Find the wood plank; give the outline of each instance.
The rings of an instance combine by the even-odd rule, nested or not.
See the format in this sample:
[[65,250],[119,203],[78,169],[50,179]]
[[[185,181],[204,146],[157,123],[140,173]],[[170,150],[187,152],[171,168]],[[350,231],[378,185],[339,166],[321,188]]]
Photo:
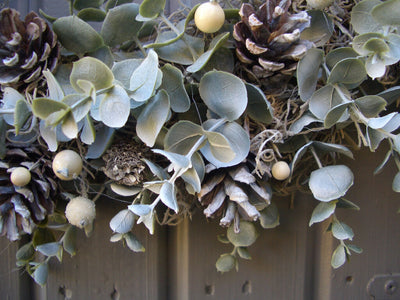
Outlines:
[[[373,172],[375,168],[383,159],[385,153],[382,150],[373,154],[366,150],[356,154],[356,162],[349,164],[355,175],[355,185],[349,190],[347,198],[361,207],[360,211],[339,210],[337,214],[339,219],[353,228],[355,235],[353,243],[364,249],[363,254],[355,254],[351,256],[351,260],[343,267],[336,270],[329,268],[331,281],[329,297],[314,299],[372,299],[367,290],[368,283],[375,275],[384,274],[400,273],[400,216],[397,212],[400,206],[399,195],[392,191],[391,186],[396,170],[392,159],[382,173],[374,176]],[[376,297],[377,300],[390,299],[400,299],[400,282],[399,287],[394,295],[385,295],[389,298]],[[378,290],[384,294],[384,286],[382,282]],[[335,240],[332,245],[332,251],[339,244]],[[318,292],[319,288],[315,285],[315,291]]]
[[157,228],[155,236],[150,236],[147,231],[141,224],[133,230],[146,249],[146,253],[134,253],[120,243],[113,243],[109,241],[112,232],[109,226],[110,219],[120,210],[126,207],[107,199],[101,199],[96,203],[97,209],[97,214],[94,233],[89,239],[81,231],[78,238],[78,254],[71,258],[66,252],[62,265],[55,260],[51,260],[48,282],[45,288],[36,287],[37,299],[50,299],[54,300],[67,298],[76,299],[94,299],[98,300],[107,299],[149,299],[165,299],[167,289],[165,280],[166,264],[166,236],[164,228]]
[[[256,243],[249,248],[254,260],[248,261],[240,259],[238,272],[233,271],[223,274],[218,273],[215,268],[215,262],[220,254],[230,252],[232,246],[222,244],[217,241],[216,236],[225,232],[215,221],[207,222],[201,214],[196,215],[191,223],[183,223],[175,229],[175,253],[179,255],[175,262],[175,266],[170,266],[172,281],[170,293],[170,299],[191,300],[210,298],[211,299],[308,299],[305,294],[307,279],[311,273],[310,262],[313,258],[312,253],[308,252],[308,241],[313,239],[316,229],[308,230],[308,218],[311,213],[311,208],[312,201],[303,195],[299,195],[295,201],[295,210],[289,209],[289,199],[281,199],[277,202],[281,215],[281,226],[275,229],[267,230],[260,229],[261,234]],[[188,286],[183,283],[187,280]]]

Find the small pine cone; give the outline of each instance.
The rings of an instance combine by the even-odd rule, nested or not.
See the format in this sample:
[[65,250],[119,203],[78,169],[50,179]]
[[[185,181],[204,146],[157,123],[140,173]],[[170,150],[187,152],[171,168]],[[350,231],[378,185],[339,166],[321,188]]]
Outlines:
[[[21,231],[31,234],[36,225],[45,219],[47,215],[52,214],[55,206],[54,199],[56,194],[57,186],[56,181],[52,179],[53,175],[51,167],[51,161],[47,159],[39,148],[33,146],[28,148],[14,148],[7,151],[5,159],[0,161],[0,235],[6,235],[12,241],[19,239]],[[13,170],[18,167],[24,167],[30,170],[31,178],[28,184],[20,187],[15,185],[11,182],[10,175]]]
[[250,164],[244,162],[240,164],[229,168],[217,169],[211,165],[207,165],[208,174],[198,195],[198,199],[202,205],[207,206],[203,213],[208,217],[223,216],[220,220],[220,225],[226,227],[230,225],[234,219],[236,213],[239,213],[243,219],[253,221],[257,220],[260,215],[259,211],[263,209],[270,204],[271,192],[268,186],[257,181],[256,177],[250,172]]
[[236,53],[238,58],[243,65],[248,75],[248,80],[257,82],[265,88],[274,89],[280,87],[291,78],[297,67],[297,63],[313,45],[310,41],[301,40],[301,32],[310,25],[310,17],[305,11],[295,14],[290,14],[288,11],[291,4],[291,0],[267,0],[256,10],[250,3],[244,3],[241,7],[240,12],[241,20],[234,27],[233,36],[236,41]]
[[141,184],[144,179],[144,171],[146,166],[142,159],[146,157],[148,149],[135,142],[121,142],[111,146],[103,157],[106,164],[103,170],[106,176],[120,184],[131,186]]
[[59,55],[59,46],[57,42],[57,38],[55,34],[43,19],[39,17],[36,13],[31,12],[26,16],[24,22],[20,18],[20,14],[15,10],[10,8],[6,8],[0,11],[0,86],[9,86],[21,91],[25,89],[29,86],[35,87],[42,76],[42,72],[47,69],[51,71],[55,68]]

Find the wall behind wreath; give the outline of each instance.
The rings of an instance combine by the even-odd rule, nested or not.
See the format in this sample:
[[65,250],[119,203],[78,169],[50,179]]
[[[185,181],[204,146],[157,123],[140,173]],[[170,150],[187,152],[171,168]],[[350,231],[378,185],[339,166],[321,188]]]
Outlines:
[[[293,208],[289,208],[291,199],[282,198],[276,201],[280,211],[280,226],[275,229],[262,231],[255,245],[249,249],[254,259],[241,262],[239,272],[234,271],[226,274],[217,273],[214,263],[220,254],[230,249],[217,241],[216,236],[225,232],[211,221],[207,223],[199,212],[192,222],[183,222],[178,227],[162,228],[158,227],[154,236],[149,236],[143,228],[136,232],[147,250],[144,254],[133,253],[119,244],[109,243],[111,232],[108,222],[124,205],[117,204],[108,199],[100,199],[94,236],[86,238],[82,232],[78,239],[78,254],[72,258],[65,256],[63,264],[53,261],[51,265],[50,274],[46,287],[42,288],[33,283],[29,276],[20,272],[15,265],[16,244],[12,244],[5,238],[0,238],[0,299],[25,300],[90,299],[191,300],[209,299],[262,300],[321,300],[368,299],[385,300],[400,299],[400,217],[396,212],[400,205],[399,196],[392,191],[390,186],[395,170],[388,168],[381,174],[373,176],[373,171],[380,160],[366,151],[357,154],[357,163],[350,164],[357,180],[348,195],[349,199],[361,207],[359,212],[341,212],[342,220],[356,230],[355,243],[365,249],[361,255],[356,255],[342,268],[335,270],[330,267],[330,255],[337,245],[325,231],[327,227],[324,223],[308,228],[308,220],[317,202],[308,196],[300,194],[296,195]],[[4,3],[15,8],[23,15],[32,10],[42,9],[55,17],[65,15],[68,10],[68,0],[10,0],[0,2],[0,8]],[[176,0],[169,3],[170,12],[178,5]],[[385,154],[381,151],[380,159]]]

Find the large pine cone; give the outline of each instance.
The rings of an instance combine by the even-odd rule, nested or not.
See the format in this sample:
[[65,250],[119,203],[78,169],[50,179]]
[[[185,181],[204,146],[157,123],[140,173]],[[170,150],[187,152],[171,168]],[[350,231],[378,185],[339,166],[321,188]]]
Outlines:
[[[6,235],[12,241],[19,239],[21,232],[32,233],[36,223],[39,223],[45,219],[47,215],[53,213],[54,207],[54,200],[56,193],[57,186],[56,181],[51,178],[54,174],[51,167],[51,161],[45,158],[39,148],[33,147],[27,148],[14,148],[7,151],[5,159],[0,161],[0,235]],[[10,179],[10,174],[13,169],[22,166],[30,169],[31,177],[31,181],[26,185],[22,187],[14,186]]]
[[48,69],[51,71],[55,68],[59,55],[59,48],[56,35],[46,23],[46,22],[35,13],[31,12],[26,16],[24,22],[20,18],[20,14],[15,10],[10,8],[6,8],[0,11],[0,86],[10,86],[21,91],[30,85],[35,86],[42,76],[42,71]]
[[271,195],[272,193],[269,187],[262,181],[258,181],[256,177],[249,170],[254,168],[248,160],[240,164],[229,168],[221,168],[217,169],[211,165],[207,166],[207,175],[201,190],[198,194],[198,199],[202,205],[207,206],[204,211],[205,217],[210,217],[221,216],[220,225],[226,227],[233,222],[236,215],[240,215],[241,219],[252,221],[257,220],[260,215],[260,211],[270,204]]
[[310,41],[301,40],[300,36],[302,31],[306,28],[310,26],[310,18],[305,11],[295,14],[290,14],[288,11],[291,4],[290,0],[268,0],[256,11],[251,4],[245,3],[242,5],[239,13],[241,17],[241,21],[235,24],[233,35],[236,41],[236,53],[248,74],[249,80],[257,82],[266,88],[275,89],[291,78],[297,67],[297,63],[313,45]]

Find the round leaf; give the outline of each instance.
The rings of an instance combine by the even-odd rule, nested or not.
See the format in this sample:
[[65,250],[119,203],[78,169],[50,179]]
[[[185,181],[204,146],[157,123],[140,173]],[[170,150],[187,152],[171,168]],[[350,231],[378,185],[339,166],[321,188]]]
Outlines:
[[360,34],[371,32],[375,32],[379,30],[380,26],[374,19],[371,14],[371,10],[377,5],[382,2],[378,0],[365,0],[360,2],[354,6],[351,12],[351,24],[356,32]]
[[109,10],[106,16],[101,29],[101,35],[103,38],[105,43],[110,46],[113,47],[122,43],[128,40],[132,40],[138,33],[143,23],[135,20],[139,12],[139,5],[135,3],[130,3],[117,6]]
[[92,22],[102,22],[106,16],[106,14],[103,10],[95,8],[86,8],[78,12],[77,16],[81,19],[85,21]]
[[85,91],[80,87],[79,82],[81,80],[89,81],[93,85],[96,90],[105,89],[111,87],[113,82],[114,78],[113,74],[106,64],[99,60],[95,58],[91,57],[85,57],[73,63],[73,67],[70,76],[70,82],[75,90],[81,93],[85,93]]
[[129,232],[132,228],[134,224],[135,220],[135,215],[128,209],[124,209],[118,213],[111,219],[110,223],[110,227],[115,233],[119,233],[123,234]]
[[392,187],[393,191],[398,192],[399,194],[400,190],[400,172],[398,172],[395,176],[392,183]]
[[274,112],[273,108],[267,99],[263,91],[258,87],[254,85],[250,84],[246,84],[246,88],[248,96],[247,112],[251,118],[259,122],[266,124],[268,124],[272,122]]
[[161,13],[165,10],[166,0],[144,0],[140,6],[139,11],[141,16],[145,18],[149,18],[152,19],[157,17]]
[[[308,50],[305,56],[299,61],[297,69],[297,79],[300,97],[304,101],[308,100],[314,92],[316,88],[317,82],[319,75],[319,71],[323,58],[324,54],[322,50],[314,48]],[[250,95],[249,97],[249,103],[250,101]]]
[[332,201],[328,202],[322,202],[317,205],[313,211],[309,224],[309,226],[313,225],[315,223],[321,222],[327,219],[328,218],[335,212],[336,206],[337,201]]
[[253,223],[245,221],[240,221],[239,229],[239,233],[235,233],[235,226],[234,224],[229,227],[227,231],[227,237],[232,244],[237,247],[247,247],[253,244],[256,240],[258,236],[258,234],[255,227]]
[[354,236],[353,230],[347,225],[344,223],[337,220],[335,220],[332,225],[332,228],[331,228],[333,236],[337,239],[341,240],[345,240],[347,239],[352,240],[352,239]]
[[242,114],[246,108],[247,104],[247,91],[245,85],[241,79],[229,73],[218,71],[212,71],[205,74],[201,79],[199,86],[200,95],[207,107],[221,117],[231,121],[238,119]]
[[358,83],[362,81],[366,76],[366,72],[364,64],[362,60],[357,58],[347,58],[338,62],[332,69],[327,82],[333,84],[338,83],[349,84]]
[[332,256],[331,263],[332,267],[334,268],[338,268],[343,265],[346,261],[346,252],[345,248],[341,243],[335,250]]
[[235,256],[232,255],[228,253],[224,254],[222,254],[218,259],[216,263],[216,267],[218,271],[223,273],[231,270],[235,267],[237,262]]
[[352,172],[347,166],[343,165],[335,165],[333,166],[329,166],[318,169],[312,172],[310,178],[309,182],[309,186],[313,194],[316,199],[321,201],[326,202],[337,199],[345,195],[347,191],[353,184],[354,176]]
[[186,91],[184,84],[184,78],[182,73],[179,69],[175,67],[170,64],[165,64],[161,70],[163,74],[162,83],[159,89],[165,89],[169,96],[171,103],[171,109],[176,112],[180,113],[185,112],[190,108],[190,99]]
[[124,126],[130,114],[130,98],[126,92],[125,89],[118,85],[115,85],[110,92],[106,93],[101,101],[99,109],[100,117],[102,122],[106,125],[113,128],[119,128]]
[[332,34],[334,29],[334,25],[331,17],[322,10],[311,10],[306,12],[311,18],[311,22],[310,27],[304,29],[301,33],[301,38],[307,40],[312,41],[317,47],[322,46],[329,40]]
[[[230,122],[218,127],[215,131],[220,133],[229,141],[231,148],[234,152],[236,154],[235,158],[227,162],[223,162],[214,157],[210,148],[210,144],[208,143],[203,146],[200,150],[204,157],[211,163],[217,167],[226,167],[235,165],[243,161],[247,156],[250,149],[250,142],[249,137],[246,131],[238,124],[234,122]],[[218,120],[209,120],[205,122],[204,121],[203,126],[205,130],[209,130]]]
[[378,5],[377,5],[373,8],[371,12],[373,19],[381,25],[386,25],[393,26],[400,25],[400,21],[399,17],[400,13],[400,8],[399,1],[397,0],[387,0]]
[[99,34],[87,23],[82,20],[76,16],[68,16],[59,18],[53,23],[53,29],[62,45],[68,50],[74,52],[78,54],[82,54],[93,51],[103,45],[103,40]]

